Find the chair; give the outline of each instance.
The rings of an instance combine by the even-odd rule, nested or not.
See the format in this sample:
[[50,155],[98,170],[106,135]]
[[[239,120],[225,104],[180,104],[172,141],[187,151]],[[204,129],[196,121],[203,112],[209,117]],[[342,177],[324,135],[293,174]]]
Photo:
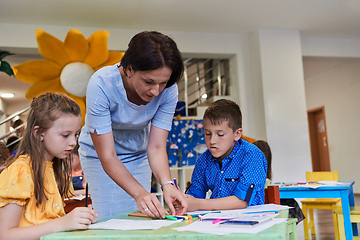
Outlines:
[[[339,238],[340,240],[344,240],[346,239],[345,234],[344,224],[344,220],[341,206],[335,206],[333,209],[333,214],[335,214],[338,222],[338,228]],[[360,206],[350,206],[350,219],[352,223],[360,223]],[[360,239],[360,237],[359,236],[355,236],[352,238],[356,239]]]
[[280,205],[280,199],[279,190],[279,186],[278,186],[271,185],[266,188],[265,189],[265,204],[267,204],[271,203]]
[[[309,232],[311,228],[311,234],[315,236],[315,227],[313,211],[315,209],[328,209],[332,210],[334,206],[341,206],[341,202],[340,198],[310,198],[301,201],[302,203],[302,210],[305,217],[304,222],[304,235],[305,239],[310,239]],[[306,178],[307,182],[326,181],[339,181],[338,171],[323,171],[321,172],[306,172]],[[339,240],[338,226],[338,222],[335,214],[333,214],[334,227],[335,233],[335,240]],[[309,214],[307,213],[309,209]]]
[[[265,188],[265,204],[267,204],[271,203],[280,205],[280,201],[279,186],[271,185],[270,185]],[[297,230],[296,226],[297,220],[296,218],[288,218],[287,221],[287,234],[289,234],[289,240],[297,240]]]

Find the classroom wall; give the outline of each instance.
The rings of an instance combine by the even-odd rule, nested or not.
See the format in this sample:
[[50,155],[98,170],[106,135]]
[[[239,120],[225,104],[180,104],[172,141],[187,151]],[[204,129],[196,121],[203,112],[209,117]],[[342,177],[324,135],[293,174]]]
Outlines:
[[[6,105],[4,101],[0,98],[0,121],[5,120],[6,118]],[[2,125],[0,125],[0,136],[3,136],[6,132],[6,125],[4,124]]]
[[355,180],[354,193],[360,193],[360,181],[359,166],[360,152],[359,143],[360,127],[359,123],[360,117],[360,83],[359,79],[360,73],[360,58],[320,58],[308,57],[304,59],[306,99],[308,109],[313,109],[324,105],[328,140],[331,170],[338,170],[340,180],[345,181],[351,181]]
[[264,111],[266,126],[266,133],[267,139],[272,151],[272,160],[273,182],[299,182],[305,180],[305,171],[311,171],[311,160],[305,96],[301,50],[300,35],[299,31],[293,30],[259,30],[258,36],[259,40],[260,57],[261,67]]
[[309,110],[321,106],[325,106],[325,113],[327,129],[331,170],[339,170],[340,180],[355,180],[354,193],[360,194],[360,176],[357,171],[359,164],[359,155],[358,146],[360,133],[358,124],[360,115],[356,115],[359,108],[359,100],[356,96],[359,92],[359,67],[356,65],[360,58],[360,39],[337,39],[315,38],[301,38],[302,48],[302,54],[304,58],[304,65],[305,85],[307,108]]
[[[272,139],[276,139],[276,128],[272,128],[272,119],[266,116],[271,110],[268,100],[262,98],[262,92],[269,91],[269,85],[264,91],[263,80],[264,74],[266,79],[281,77],[283,72],[287,75],[292,76],[282,68],[277,68],[276,72],[269,71],[269,68],[262,65],[271,61],[271,57],[260,47],[261,41],[257,40],[259,32],[241,35],[237,34],[218,34],[183,32],[167,32],[163,32],[173,37],[184,56],[203,57],[226,57],[230,58],[231,90],[231,96],[241,107],[243,114],[243,126],[245,135],[259,139],[267,139],[270,132]],[[346,56],[351,55],[360,57],[360,40],[333,39],[301,38],[301,33],[297,32],[291,36],[296,46],[296,58],[290,62],[280,60],[273,64],[280,66],[295,65],[291,67],[296,70],[294,77],[296,79],[295,84],[303,84],[302,75],[299,71],[301,63],[298,59],[299,55],[306,56]],[[13,50],[15,52],[37,53],[37,43],[35,37],[35,29],[40,28],[63,41],[69,29],[78,28],[74,26],[59,26],[8,24],[0,23],[0,32],[12,33],[0,38],[0,48]],[[79,27],[78,29],[87,37],[97,30],[108,30],[110,34],[108,45],[109,50],[116,50],[121,51],[125,50],[131,37],[142,30],[108,29],[100,29]],[[276,156],[282,156],[277,159],[279,165],[298,165],[300,160],[294,157],[288,150],[296,146],[300,149],[305,149],[304,155],[307,155],[308,142],[304,142],[305,135],[288,142],[284,141],[281,148],[276,147]],[[276,103],[282,102],[285,104],[288,100],[285,94],[271,94]],[[269,29],[276,39],[280,39],[287,34],[287,31]],[[356,165],[358,154],[350,150],[348,158],[349,164]],[[335,153],[330,153],[332,168],[342,164],[342,160],[338,160]],[[284,171],[276,170],[276,179],[287,179],[290,175]],[[285,116],[287,122],[299,123],[298,116],[290,114]],[[285,49],[281,44],[275,45],[275,41],[269,41],[278,49],[284,54]],[[342,176],[352,176],[354,170],[345,169]],[[301,116],[300,128],[303,130],[305,119]],[[297,170],[303,172],[308,168],[306,164]],[[345,124],[339,124],[336,128],[346,128]],[[327,115],[328,105],[325,109]],[[306,87],[306,92],[311,90]],[[306,108],[310,108],[307,102]],[[356,191],[360,193],[359,187]],[[306,131],[301,131],[306,135]],[[258,58],[254,58],[257,54]]]

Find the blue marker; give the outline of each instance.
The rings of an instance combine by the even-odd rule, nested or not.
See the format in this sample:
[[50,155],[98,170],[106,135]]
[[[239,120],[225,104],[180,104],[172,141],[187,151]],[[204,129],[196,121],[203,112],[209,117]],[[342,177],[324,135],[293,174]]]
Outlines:
[[177,182],[175,177],[174,179],[174,184],[177,189],[178,187]]
[[279,212],[276,210],[271,210],[267,211],[263,211],[251,212],[246,212],[243,214],[258,214],[265,213],[269,214],[272,213],[276,214]]

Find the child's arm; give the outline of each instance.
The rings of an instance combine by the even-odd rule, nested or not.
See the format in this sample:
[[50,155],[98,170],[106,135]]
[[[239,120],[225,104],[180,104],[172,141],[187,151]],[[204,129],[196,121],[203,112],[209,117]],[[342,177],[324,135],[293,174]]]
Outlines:
[[77,229],[87,229],[90,224],[97,221],[97,213],[89,207],[89,208],[82,207],[76,208],[68,214],[60,218],[54,219],[42,224],[26,227],[19,227],[18,228],[23,207],[18,205],[14,203],[10,203],[0,208],[0,239],[38,239],[42,236],[48,234],[60,231],[72,230]]
[[248,203],[242,200],[235,196],[232,196],[214,199],[206,199],[196,198],[190,195],[186,194],[186,198],[188,203],[188,211],[205,210],[218,210],[237,209],[246,208],[248,204]]

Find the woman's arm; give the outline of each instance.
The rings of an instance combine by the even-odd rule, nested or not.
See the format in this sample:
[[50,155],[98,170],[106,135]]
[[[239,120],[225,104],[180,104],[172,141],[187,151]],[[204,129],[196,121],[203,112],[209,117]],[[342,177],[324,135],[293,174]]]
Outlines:
[[[148,157],[150,166],[156,178],[161,185],[167,181],[171,181],[171,177],[166,149],[166,142],[168,134],[168,131],[162,129],[151,125],[148,147],[147,148]],[[177,189],[172,184],[168,184],[163,187],[164,199],[168,206],[172,214],[181,215],[185,213],[187,209],[187,203],[184,195],[181,190]],[[175,210],[173,203],[177,200],[180,204],[176,204],[177,208]]]
[[218,210],[237,209],[246,208],[248,204],[244,201],[235,196],[231,196],[227,197],[212,199],[204,199],[196,198],[192,196],[187,194],[186,199],[188,203],[188,211],[205,210]]
[[[150,193],[145,190],[142,186],[132,175],[118,158],[115,149],[113,136],[112,132],[104,134],[98,135],[95,130],[94,134],[90,133],[96,151],[101,163],[104,170],[109,176],[112,180],[122,188],[131,196],[135,199],[140,210],[145,213],[151,217],[164,218],[166,212],[160,203],[155,195]],[[145,211],[145,209],[149,209],[151,211]]]
[[26,227],[18,227],[19,225],[23,207],[18,205],[15,203],[10,203],[0,208],[0,239],[10,239],[14,240],[21,239],[40,239],[40,237],[48,234],[60,231],[64,231],[78,229],[87,229],[90,224],[97,221],[97,216],[96,212],[90,208],[81,207],[83,208],[76,208],[68,214],[63,217],[48,221],[48,222],[37,225]]

